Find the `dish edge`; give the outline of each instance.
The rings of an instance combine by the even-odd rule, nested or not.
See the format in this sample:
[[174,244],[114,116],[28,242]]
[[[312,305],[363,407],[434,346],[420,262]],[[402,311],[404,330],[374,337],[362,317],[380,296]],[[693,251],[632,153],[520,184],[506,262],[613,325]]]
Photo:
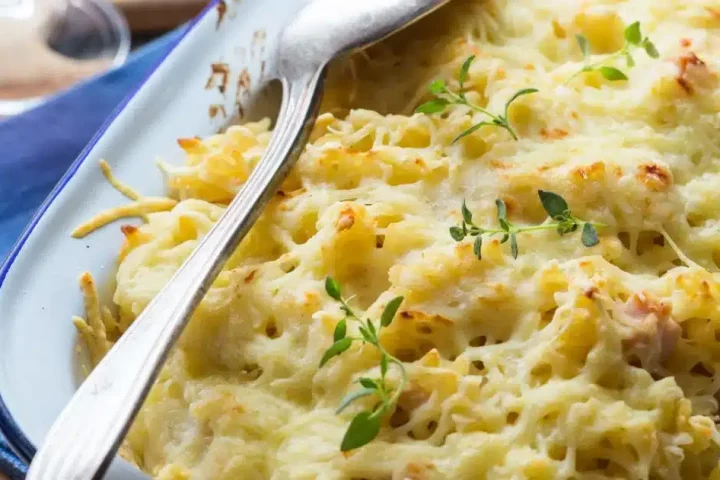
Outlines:
[[[112,112],[58,182],[34,214],[32,218],[0,266],[0,288],[1,288],[15,260],[40,220],[57,196],[64,188],[80,167],[87,159],[90,153],[111,125],[169,56],[202,19],[223,0],[211,0],[199,14],[189,23],[163,56],[151,67],[149,72],[145,77],[122,101]],[[17,453],[21,460],[30,463],[37,449],[14,419],[5,402],[0,391],[0,431],[5,437],[10,447]]]

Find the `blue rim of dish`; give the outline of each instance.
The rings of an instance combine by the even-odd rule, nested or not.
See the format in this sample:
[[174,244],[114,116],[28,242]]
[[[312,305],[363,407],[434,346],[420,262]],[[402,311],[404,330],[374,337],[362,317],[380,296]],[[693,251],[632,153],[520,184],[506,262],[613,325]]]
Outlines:
[[[7,275],[15,260],[38,223],[54,200],[67,184],[87,158],[89,154],[110,126],[158,68],[176,48],[179,44],[210,11],[215,9],[216,5],[224,0],[211,0],[201,12],[189,23],[184,32],[179,35],[166,54],[162,56],[150,70],[146,77],[137,85],[113,111],[77,158],[72,164],[38,209],[4,261],[0,266],[0,289]],[[0,391],[0,431],[6,438],[11,448],[19,454],[21,460],[30,463],[37,449],[25,434],[14,419],[3,399]]]

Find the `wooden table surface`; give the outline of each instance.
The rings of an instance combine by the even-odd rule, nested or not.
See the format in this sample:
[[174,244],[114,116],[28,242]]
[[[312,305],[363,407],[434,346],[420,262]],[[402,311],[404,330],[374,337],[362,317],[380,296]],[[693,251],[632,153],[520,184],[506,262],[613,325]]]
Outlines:
[[199,13],[207,2],[207,0],[114,0],[115,5],[119,8],[126,18],[133,33],[146,32],[156,32],[169,30],[189,20]]

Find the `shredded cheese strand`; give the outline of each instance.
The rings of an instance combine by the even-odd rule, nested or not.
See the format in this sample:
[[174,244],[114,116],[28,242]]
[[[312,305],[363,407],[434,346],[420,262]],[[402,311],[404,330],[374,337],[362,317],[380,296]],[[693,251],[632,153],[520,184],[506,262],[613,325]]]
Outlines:
[[75,238],[82,238],[94,231],[102,227],[119,219],[129,217],[141,217],[149,213],[166,211],[172,209],[178,202],[168,198],[145,197],[139,200],[123,206],[113,208],[102,212],[79,226],[71,232],[71,236]]
[[113,173],[111,168],[105,160],[100,160],[100,167],[103,174],[108,181],[116,190],[130,199],[136,201],[141,199],[144,197],[131,187],[117,179]]

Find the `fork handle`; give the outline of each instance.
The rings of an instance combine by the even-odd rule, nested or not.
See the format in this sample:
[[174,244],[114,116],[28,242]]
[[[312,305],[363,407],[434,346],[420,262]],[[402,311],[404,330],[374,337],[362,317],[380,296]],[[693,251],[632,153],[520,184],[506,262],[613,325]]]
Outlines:
[[157,376],[171,349],[196,308],[230,256],[246,235],[295,163],[306,142],[318,111],[326,70],[325,66],[292,80],[283,79],[283,101],[276,128],[265,154],[224,214],[180,268],[85,380],[53,425],[33,460],[26,480],[86,480],[102,478]]

